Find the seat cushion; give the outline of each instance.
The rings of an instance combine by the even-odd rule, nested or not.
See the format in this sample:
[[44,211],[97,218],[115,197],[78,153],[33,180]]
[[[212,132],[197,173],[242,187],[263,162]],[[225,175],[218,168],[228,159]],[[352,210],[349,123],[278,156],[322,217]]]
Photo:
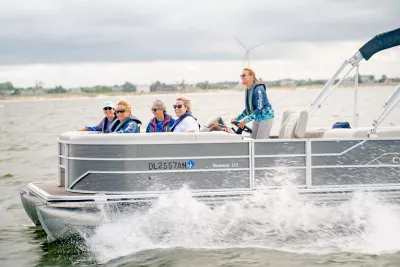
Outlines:
[[285,111],[282,118],[281,127],[279,131],[279,138],[282,139],[300,138],[304,138],[306,131],[307,124],[308,118],[308,112],[306,111],[301,111],[300,113],[296,113],[288,111]]
[[368,138],[369,134],[370,128],[354,128],[350,129],[346,128],[337,128],[333,129],[329,129],[324,133],[323,138],[343,139],[344,138]]

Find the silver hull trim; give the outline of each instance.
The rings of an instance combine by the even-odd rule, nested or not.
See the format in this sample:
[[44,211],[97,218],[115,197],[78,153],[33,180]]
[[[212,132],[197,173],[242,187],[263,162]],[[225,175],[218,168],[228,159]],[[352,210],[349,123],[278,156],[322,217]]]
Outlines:
[[[29,192],[21,192],[21,199],[28,215],[36,225],[41,225],[47,234],[49,241],[52,241],[90,234],[95,228],[106,222],[111,222],[114,218],[111,216],[117,211],[126,210],[135,211],[138,209],[146,209],[161,196],[149,195],[103,195],[100,200],[96,195],[90,196],[84,195],[71,197],[67,196],[53,196],[48,194],[45,200],[40,197],[40,188],[34,184],[29,184]],[[334,188],[304,189],[300,188],[296,191],[305,197],[307,201],[334,205],[339,204],[352,198],[354,192],[361,190],[359,186],[358,188]],[[269,188],[271,189],[231,192],[215,192],[210,194],[198,193],[193,193],[193,197],[199,201],[207,204],[211,206],[217,206],[232,201],[239,201],[256,193],[270,194],[280,188]],[[378,194],[380,199],[389,203],[400,203],[400,186],[390,187],[391,188],[373,187],[363,187],[362,191],[372,192]]]

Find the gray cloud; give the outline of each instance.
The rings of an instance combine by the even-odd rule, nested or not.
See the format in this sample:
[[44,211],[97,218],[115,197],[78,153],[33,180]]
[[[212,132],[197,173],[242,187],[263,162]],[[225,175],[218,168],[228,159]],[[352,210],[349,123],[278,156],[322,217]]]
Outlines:
[[235,40],[235,36],[248,46],[260,43],[267,44],[254,52],[254,57],[265,59],[279,58],[295,51],[296,43],[303,42],[367,41],[376,34],[399,27],[397,12],[400,10],[400,0],[376,0],[340,1],[335,0],[269,1],[219,1],[207,0],[203,1],[175,0],[124,1],[120,0],[110,1],[101,0],[81,1],[33,0],[27,1],[17,0],[12,2],[0,4],[0,64],[20,64],[46,62],[54,63],[75,62],[109,62],[171,60],[237,60],[243,58],[244,51]]

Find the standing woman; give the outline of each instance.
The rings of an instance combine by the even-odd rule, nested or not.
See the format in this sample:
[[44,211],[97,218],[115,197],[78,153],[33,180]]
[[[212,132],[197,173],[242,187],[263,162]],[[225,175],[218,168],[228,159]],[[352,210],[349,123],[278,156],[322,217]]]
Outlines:
[[151,110],[154,116],[150,121],[146,129],[146,133],[153,132],[169,132],[175,121],[171,116],[166,113],[166,106],[164,102],[158,99],[153,103]]
[[140,120],[139,120],[135,117],[131,116],[131,106],[127,101],[123,100],[119,100],[116,105],[115,111],[117,116],[117,120],[114,121],[110,127],[109,131],[107,132],[116,133],[139,133],[139,128],[138,124],[141,124]]
[[175,122],[171,128],[171,132],[199,132],[199,124],[197,123],[197,119],[192,116],[191,111],[191,101],[188,99],[184,97],[180,97],[176,99],[176,103],[173,107],[178,118]]
[[241,83],[246,86],[245,97],[245,108],[242,113],[231,121],[239,121],[239,127],[243,129],[246,124],[253,121],[252,131],[251,138],[256,139],[268,139],[272,128],[274,115],[274,111],[268,99],[266,92],[266,88],[264,84],[259,84],[255,73],[252,69],[245,68],[240,76],[241,78]]

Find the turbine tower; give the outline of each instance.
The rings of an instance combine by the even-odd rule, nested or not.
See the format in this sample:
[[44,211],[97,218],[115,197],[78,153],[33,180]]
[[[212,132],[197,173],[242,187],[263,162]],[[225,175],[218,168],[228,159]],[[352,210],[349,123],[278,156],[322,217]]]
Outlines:
[[[251,50],[261,46],[265,44],[264,43],[262,44],[255,45],[248,48],[237,38],[235,38],[238,43],[246,50],[245,55],[243,60],[243,64],[245,68],[250,68],[250,52]],[[246,64],[246,60],[247,62],[247,67]]]

